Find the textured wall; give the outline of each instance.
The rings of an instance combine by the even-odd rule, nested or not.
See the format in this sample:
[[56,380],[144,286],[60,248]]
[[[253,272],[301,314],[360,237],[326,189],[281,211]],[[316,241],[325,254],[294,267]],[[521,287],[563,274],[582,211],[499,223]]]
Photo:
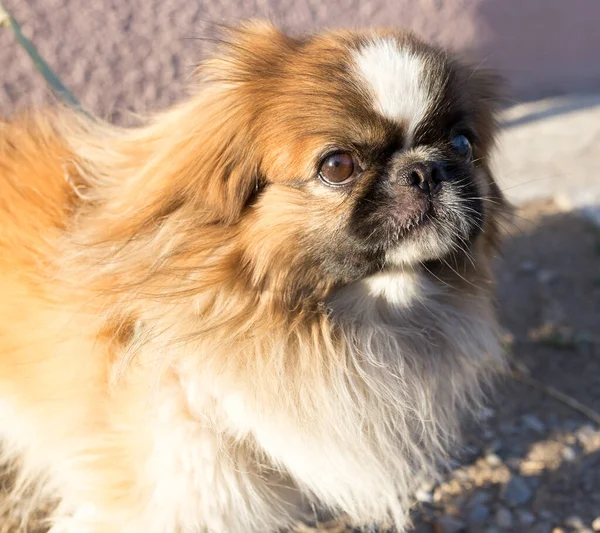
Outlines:
[[[347,26],[406,26],[425,37],[471,54],[486,65],[499,68],[509,80],[512,96],[529,97],[578,90],[600,89],[600,0],[199,0],[3,0],[21,23],[25,33],[33,39],[44,56],[86,106],[104,115],[118,119],[120,110],[142,111],[166,105],[181,95],[184,82],[207,45],[199,38],[213,33],[211,22],[228,22],[251,16],[266,16],[294,30]],[[7,113],[15,107],[42,101],[46,88],[8,31],[0,31],[0,69],[1,75],[0,112]]]

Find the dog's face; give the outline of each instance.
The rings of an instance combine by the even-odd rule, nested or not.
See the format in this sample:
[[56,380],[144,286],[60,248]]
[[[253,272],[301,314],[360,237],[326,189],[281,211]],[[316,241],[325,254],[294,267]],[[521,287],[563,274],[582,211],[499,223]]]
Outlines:
[[248,245],[244,253],[247,264],[265,264],[264,270],[272,270],[278,263],[295,267],[298,285],[311,290],[311,279],[328,278],[334,285],[356,280],[383,269],[441,259],[451,253],[468,251],[490,218],[485,200],[499,195],[485,163],[493,136],[492,89],[489,79],[409,35],[392,33],[334,33],[298,41],[271,30],[259,27],[248,30],[232,48],[232,56],[216,66],[235,97],[236,112],[229,127],[246,132],[244,154],[236,156],[248,168],[238,174],[254,174],[238,197],[244,199],[239,221]]
[[[171,220],[177,253],[170,261],[186,261],[185,268],[199,272],[204,264],[210,266],[215,283],[234,278],[256,293],[285,293],[288,303],[297,303],[307,297],[322,301],[332,289],[387,269],[412,268],[418,265],[469,255],[478,241],[493,239],[495,213],[503,199],[490,174],[487,160],[494,133],[493,103],[495,90],[492,78],[403,32],[331,32],[301,39],[290,38],[268,25],[250,24],[232,31],[219,55],[204,64],[199,94],[134,137],[127,149],[137,162],[148,160],[136,177],[117,187],[119,201],[152,201],[143,208],[132,206],[128,210],[144,218],[139,224],[154,231],[157,220]],[[127,163],[120,169],[100,170],[107,175],[130,171]],[[192,278],[208,280],[204,272]],[[139,230],[119,229],[124,235]]]

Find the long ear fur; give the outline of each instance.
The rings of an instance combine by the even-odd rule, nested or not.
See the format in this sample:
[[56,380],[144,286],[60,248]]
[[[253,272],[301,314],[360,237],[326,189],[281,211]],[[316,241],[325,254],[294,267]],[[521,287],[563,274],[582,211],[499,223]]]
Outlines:
[[[255,91],[273,81],[277,66],[298,42],[286,37],[271,26],[263,23],[248,23],[240,28],[227,30],[216,57],[204,63],[199,72],[199,82],[195,92],[179,106],[150,118],[146,123],[134,128],[122,128],[69,115],[62,122],[62,132],[73,153],[72,164],[67,168],[68,178],[80,199],[70,233],[73,237],[65,246],[65,264],[61,270],[79,279],[84,268],[87,276],[86,283],[100,285],[107,276],[118,279],[123,286],[148,284],[149,276],[164,272],[164,265],[174,266],[173,256],[181,260],[192,254],[191,244],[198,250],[212,250],[210,255],[222,257],[224,262],[233,261],[225,252],[219,256],[214,250],[226,248],[236,231],[236,224],[245,208],[264,184],[261,168],[260,129],[266,119],[257,113]],[[228,271],[225,265],[211,265],[223,275]]]
[[282,58],[281,42],[292,46],[293,42],[270,25],[252,22],[238,28],[226,30],[216,57],[205,62],[199,70],[200,81],[194,94],[181,105],[153,117],[137,128],[126,129],[82,119],[69,118],[64,131],[75,155],[76,172],[73,181],[81,195],[95,205],[101,202],[106,234],[128,234],[136,225],[141,229],[154,217],[160,217],[186,203],[194,206],[202,222],[232,224],[238,220],[243,208],[261,183],[261,164],[258,146],[258,120],[250,97],[253,90],[249,83],[271,76],[276,65]]

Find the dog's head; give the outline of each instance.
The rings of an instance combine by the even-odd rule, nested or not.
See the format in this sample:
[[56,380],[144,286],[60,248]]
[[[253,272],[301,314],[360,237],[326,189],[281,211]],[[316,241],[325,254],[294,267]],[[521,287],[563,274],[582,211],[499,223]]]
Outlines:
[[202,66],[200,90],[181,106],[121,140],[119,150],[126,144],[129,157],[111,161],[120,168],[100,169],[100,174],[128,173],[128,179],[116,183],[119,198],[113,202],[122,211],[124,202],[132,202],[125,235],[136,225],[155,228],[159,221],[180,217],[179,228],[186,227],[187,252],[193,253],[193,245],[217,247],[208,235],[224,238],[215,228],[227,229],[228,268],[254,290],[268,289],[285,293],[289,302],[314,294],[320,298],[329,290],[385,270],[417,266],[469,255],[478,241],[492,242],[503,199],[490,173],[488,158],[494,135],[495,79],[404,32],[380,31],[334,32],[302,38],[289,37],[267,24],[251,23],[227,32],[218,54]]

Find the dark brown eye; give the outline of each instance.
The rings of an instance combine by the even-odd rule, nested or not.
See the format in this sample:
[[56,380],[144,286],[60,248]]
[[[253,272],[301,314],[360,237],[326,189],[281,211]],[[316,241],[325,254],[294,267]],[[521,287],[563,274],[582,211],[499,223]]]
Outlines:
[[358,166],[351,155],[346,153],[336,153],[326,158],[321,165],[319,175],[323,181],[329,184],[336,185],[340,185],[348,183],[354,179],[358,173]]

